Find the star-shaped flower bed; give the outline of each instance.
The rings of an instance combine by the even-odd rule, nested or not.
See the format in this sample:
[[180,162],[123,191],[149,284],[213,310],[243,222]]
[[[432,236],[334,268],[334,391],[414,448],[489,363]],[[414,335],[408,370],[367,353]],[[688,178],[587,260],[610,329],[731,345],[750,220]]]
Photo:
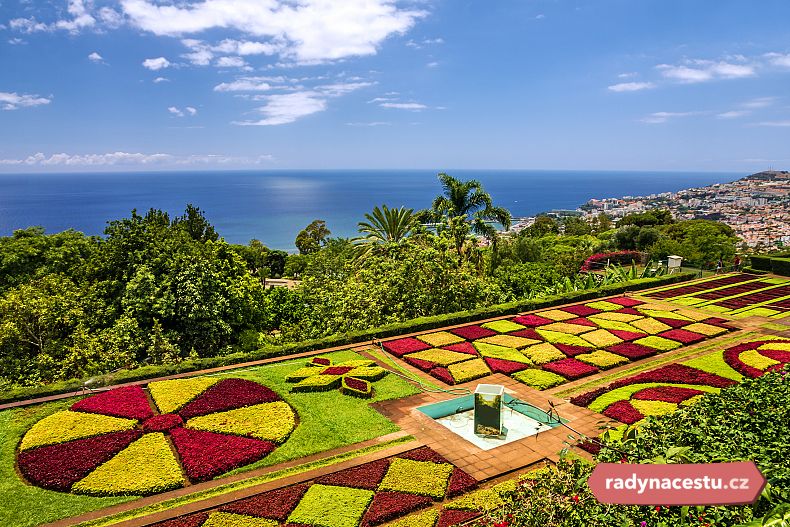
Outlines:
[[248,380],[200,377],[154,382],[148,385],[148,394],[139,386],[117,388],[92,395],[73,404],[68,410],[56,412],[37,422],[22,438],[17,456],[20,472],[30,483],[48,489],[100,496],[133,495],[150,495],[213,478],[228,471],[260,460],[285,441],[296,425],[296,415],[292,408],[269,388]]
[[335,365],[326,357],[315,357],[308,362],[306,366],[298,369],[288,375],[286,381],[294,384],[291,389],[292,392],[316,392],[333,390],[339,388],[342,393],[353,396],[364,398],[370,398],[373,394],[373,388],[372,383],[382,378],[388,374],[388,370],[376,365],[375,361],[362,359],[345,361]]

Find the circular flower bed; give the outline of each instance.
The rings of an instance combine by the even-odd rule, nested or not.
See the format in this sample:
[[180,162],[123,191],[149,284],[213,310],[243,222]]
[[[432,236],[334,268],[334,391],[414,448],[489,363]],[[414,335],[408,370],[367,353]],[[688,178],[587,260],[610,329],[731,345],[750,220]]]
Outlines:
[[99,496],[134,495],[150,495],[213,478],[228,471],[260,460],[286,440],[296,425],[296,415],[292,408],[269,388],[248,380],[201,378],[161,381],[148,384],[148,393],[140,386],[117,388],[92,395],[73,404],[69,409],[51,414],[33,425],[20,442],[17,461],[20,472],[30,483],[47,489]]

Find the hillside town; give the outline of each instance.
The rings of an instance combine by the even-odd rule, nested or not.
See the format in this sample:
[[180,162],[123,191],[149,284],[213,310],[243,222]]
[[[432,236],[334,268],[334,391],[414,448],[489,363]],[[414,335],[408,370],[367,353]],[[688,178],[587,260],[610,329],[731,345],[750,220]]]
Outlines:
[[732,227],[748,248],[761,251],[790,245],[790,172],[769,170],[757,173],[733,182],[645,196],[624,196],[620,198],[592,199],[580,208],[588,219],[603,212],[616,220],[628,214],[642,212],[649,209],[661,208],[670,210],[676,219],[706,219],[722,221]]

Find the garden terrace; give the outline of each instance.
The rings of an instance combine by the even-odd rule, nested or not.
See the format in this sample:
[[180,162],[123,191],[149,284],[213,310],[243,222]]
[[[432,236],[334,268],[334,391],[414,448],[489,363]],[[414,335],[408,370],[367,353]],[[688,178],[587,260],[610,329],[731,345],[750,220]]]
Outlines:
[[790,279],[742,274],[736,274],[725,277],[701,280],[680,286],[672,286],[644,293],[645,298],[666,300],[673,303],[740,318],[758,316],[780,319],[790,316]]

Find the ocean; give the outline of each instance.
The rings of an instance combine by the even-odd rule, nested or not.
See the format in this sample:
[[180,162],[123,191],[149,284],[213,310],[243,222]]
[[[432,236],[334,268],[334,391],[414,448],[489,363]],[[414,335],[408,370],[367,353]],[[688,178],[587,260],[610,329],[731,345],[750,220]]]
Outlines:
[[[200,207],[221,236],[230,243],[246,243],[255,237],[271,248],[294,251],[294,240],[298,232],[314,219],[324,219],[333,236],[355,236],[358,221],[376,205],[385,204],[392,207],[428,208],[441,189],[434,170],[283,170],[273,171],[86,173],[0,175],[0,235],[5,236],[20,228],[41,225],[50,233],[72,228],[90,235],[101,235],[107,221],[128,216],[133,208],[142,213],[153,207],[168,211],[172,216],[182,214],[187,203]],[[646,195],[732,181],[748,175],[743,173],[502,170],[454,170],[446,172],[460,179],[479,179],[496,204],[508,208],[516,218],[554,209],[573,209],[593,198]]]

